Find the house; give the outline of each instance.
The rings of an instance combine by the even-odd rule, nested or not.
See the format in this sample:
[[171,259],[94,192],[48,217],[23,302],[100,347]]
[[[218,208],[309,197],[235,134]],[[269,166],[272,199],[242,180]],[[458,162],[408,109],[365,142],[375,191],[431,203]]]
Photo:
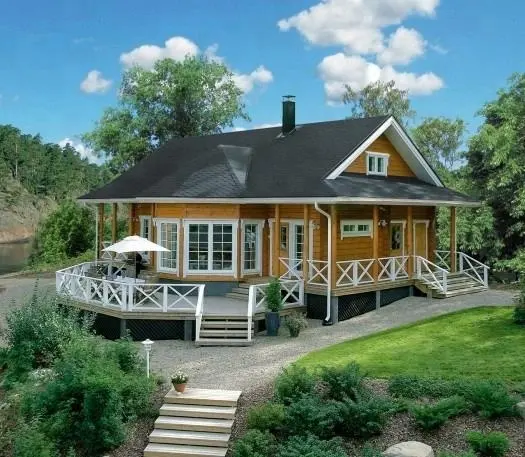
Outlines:
[[[140,338],[155,321],[157,338],[183,336],[205,344],[215,339],[251,341],[252,320],[258,324],[264,317],[264,289],[270,275],[280,277],[286,300],[285,312],[298,308],[329,324],[378,308],[418,291],[441,298],[486,289],[488,267],[456,249],[455,208],[479,206],[476,200],[447,188],[394,117],[386,116],[295,125],[295,98],[285,96],[282,106],[283,118],[282,127],[173,139],[109,184],[82,197],[80,201],[98,206],[99,248],[104,242],[101,221],[105,217],[104,205],[113,204],[113,238],[115,242],[117,203],[129,206],[129,232],[148,238],[169,249],[169,252],[148,255],[149,268],[158,275],[158,285],[122,284],[88,276],[88,264],[57,272],[57,290],[74,297],[86,308],[115,319],[105,327],[128,328]],[[436,207],[449,207],[451,220],[450,250],[436,251]],[[161,321],[179,329],[159,331]]]

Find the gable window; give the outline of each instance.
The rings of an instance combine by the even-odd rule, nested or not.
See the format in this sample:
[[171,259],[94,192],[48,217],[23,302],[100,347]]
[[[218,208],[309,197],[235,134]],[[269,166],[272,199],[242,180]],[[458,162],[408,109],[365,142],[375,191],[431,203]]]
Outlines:
[[389,155],[381,153],[367,152],[367,174],[372,175],[387,176],[387,172]]
[[157,266],[157,271],[172,272],[177,272],[178,268],[178,222],[167,220],[158,221],[157,230],[158,244],[168,249],[170,251],[159,252],[157,258],[158,259]]
[[341,220],[341,224],[340,228],[341,234],[341,239],[348,237],[353,237],[368,236],[372,237],[372,220]]

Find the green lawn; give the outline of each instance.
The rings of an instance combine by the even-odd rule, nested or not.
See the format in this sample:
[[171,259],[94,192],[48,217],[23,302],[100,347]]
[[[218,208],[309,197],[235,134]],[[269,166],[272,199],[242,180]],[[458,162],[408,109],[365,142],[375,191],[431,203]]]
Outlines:
[[326,365],[341,365],[356,360],[371,377],[384,378],[400,374],[447,378],[467,377],[472,378],[497,378],[507,381],[525,381],[525,328],[515,325],[512,320],[512,307],[499,308],[481,307],[426,320],[406,326],[338,344],[309,354],[299,360],[300,365],[310,368]]

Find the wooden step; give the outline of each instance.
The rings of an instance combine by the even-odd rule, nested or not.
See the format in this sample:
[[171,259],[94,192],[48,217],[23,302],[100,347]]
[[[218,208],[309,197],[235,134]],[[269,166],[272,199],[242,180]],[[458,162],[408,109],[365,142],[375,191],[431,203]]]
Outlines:
[[196,347],[203,346],[240,346],[238,347],[246,346],[250,346],[253,344],[253,340],[249,341],[246,339],[230,339],[226,338],[222,339],[214,338],[201,338],[195,342]]
[[225,297],[238,300],[241,301],[247,301],[248,297],[246,294],[243,294],[230,292],[225,294]]
[[245,295],[247,298],[249,294],[249,288],[244,288],[239,287],[231,289],[231,293],[233,293],[243,295]]
[[224,433],[202,432],[176,430],[156,429],[149,436],[149,443],[175,444],[179,444],[199,446],[224,447],[228,447],[228,442],[230,438],[230,433]]
[[231,406],[235,407],[242,391],[228,391],[209,389],[187,388],[183,394],[179,394],[173,388],[168,392],[165,398],[165,403],[176,404],[215,406]]
[[478,286],[480,287],[475,287],[463,289],[458,289],[453,291],[449,291],[448,290],[446,294],[441,294],[442,298],[446,298],[453,297],[461,295],[476,293],[488,290],[489,289],[483,286]]
[[163,404],[160,409],[160,415],[167,416],[197,417],[202,418],[229,419],[234,419],[236,408],[232,406],[210,406],[194,405],[172,404]]
[[238,285],[239,288],[249,290],[249,289],[251,285],[251,284],[244,282],[240,283]]
[[[203,329],[201,326],[200,337],[203,338],[247,338],[248,329]],[[254,333],[252,329],[252,335]]]
[[[248,329],[248,324],[247,319],[234,321],[218,320],[213,320],[203,319],[201,323],[201,329],[210,328],[215,328],[223,329],[227,328],[234,329]],[[252,329],[253,327],[253,321],[252,324]]]
[[163,444],[157,443],[149,443],[144,452],[144,457],[225,457],[227,452],[227,448],[184,445]]
[[173,416],[159,416],[155,423],[155,429],[161,429],[180,430],[189,431],[210,432],[227,433],[231,432],[231,428],[233,425],[233,420],[225,419],[193,418]]

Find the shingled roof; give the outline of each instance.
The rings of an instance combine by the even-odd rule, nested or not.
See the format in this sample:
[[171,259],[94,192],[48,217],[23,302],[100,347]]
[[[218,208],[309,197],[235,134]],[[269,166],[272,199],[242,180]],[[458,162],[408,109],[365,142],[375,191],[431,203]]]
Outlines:
[[169,141],[135,166],[105,186],[82,197],[82,201],[152,201],[217,200],[234,199],[239,202],[263,199],[291,200],[295,199],[370,200],[384,199],[391,200],[421,200],[447,203],[474,204],[475,200],[451,190],[414,178],[375,177],[344,173],[335,179],[325,178],[355,151],[390,118],[386,116],[315,123],[300,125],[288,135],[282,135],[280,127],[226,133],[208,136],[179,138]]

